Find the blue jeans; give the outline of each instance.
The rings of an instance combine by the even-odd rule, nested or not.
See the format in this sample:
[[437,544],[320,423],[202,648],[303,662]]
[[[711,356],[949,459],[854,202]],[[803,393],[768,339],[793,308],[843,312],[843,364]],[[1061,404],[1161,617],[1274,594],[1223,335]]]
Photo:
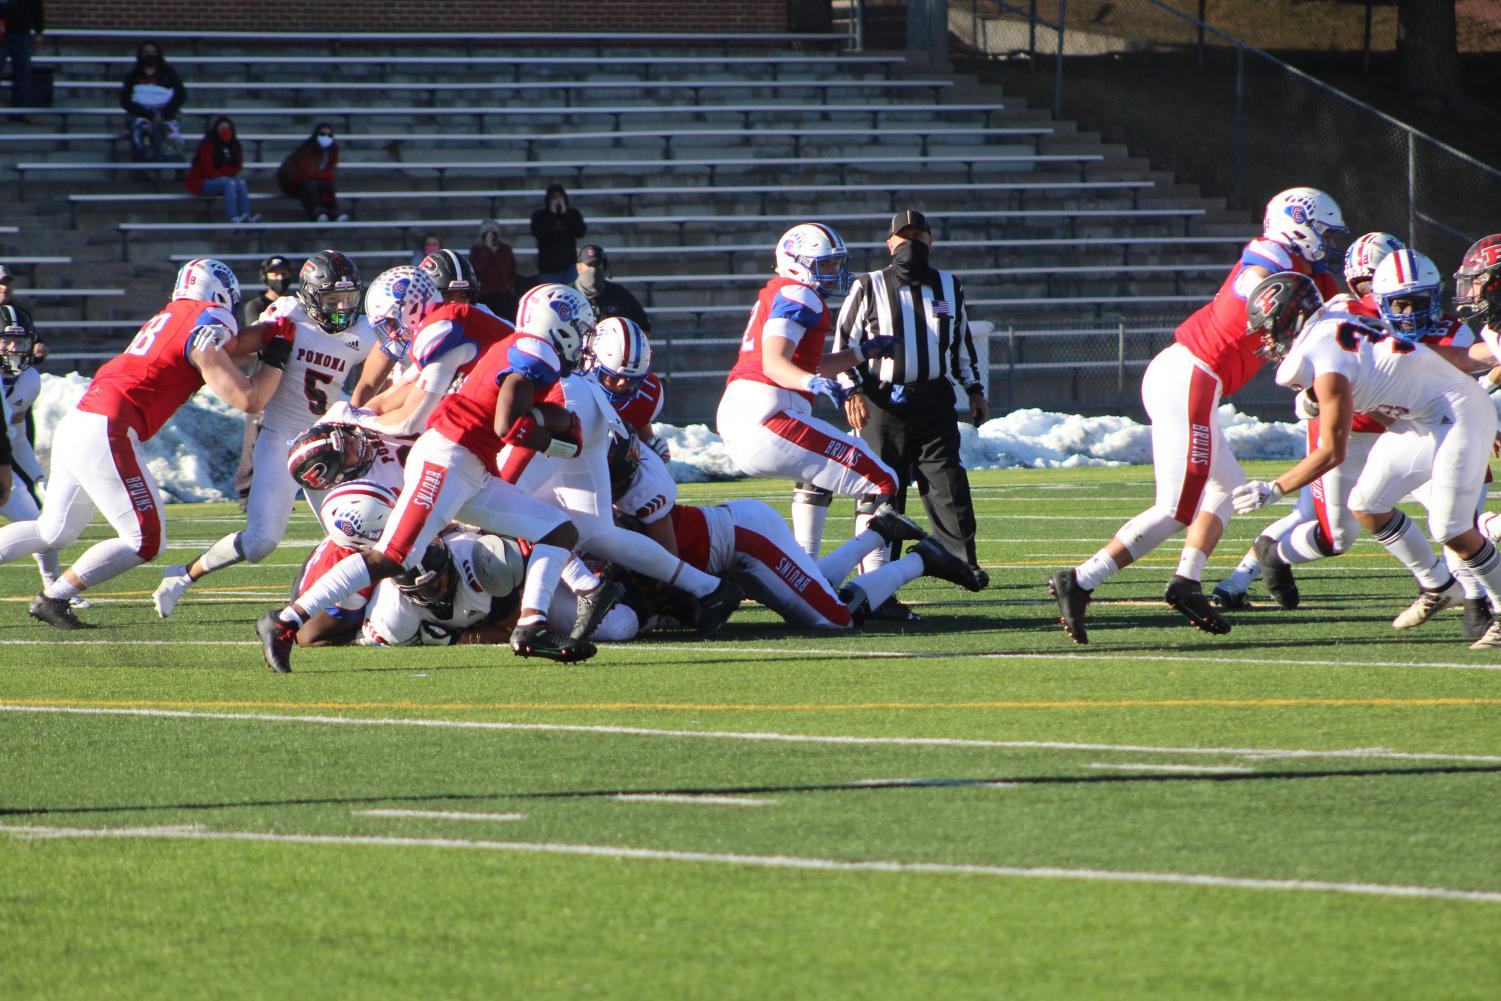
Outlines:
[[33,101],[31,90],[31,60],[33,52],[35,36],[29,31],[15,34],[9,34],[0,40],[0,70],[4,69],[5,63],[9,60],[12,70],[12,95],[11,104],[15,107],[26,107],[31,105]]
[[236,176],[208,178],[202,184],[202,194],[211,196],[222,194],[227,218],[233,221],[249,213],[247,182],[242,177]]

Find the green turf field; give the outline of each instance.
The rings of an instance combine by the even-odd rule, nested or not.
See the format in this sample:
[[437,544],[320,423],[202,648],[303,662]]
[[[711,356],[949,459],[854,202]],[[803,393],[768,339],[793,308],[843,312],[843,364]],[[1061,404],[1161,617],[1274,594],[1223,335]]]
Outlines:
[[[25,617],[37,575],[30,560],[0,569],[0,998],[29,998],[1269,998],[1494,998],[1501,994],[1501,656],[1468,652],[1454,611],[1409,634],[1388,625],[1410,598],[1411,578],[1373,544],[1301,573],[1303,608],[1238,613],[1226,638],[1196,633],[1159,600],[1176,559],[1175,543],[1103,586],[1092,609],[1090,647],[1071,646],[1043,586],[1047,573],[1092,553],[1151,493],[1148,469],[984,472],[974,477],[989,590],[976,596],[922,580],[905,591],[926,621],[838,637],[787,630],[757,607],[743,609],[713,644],[662,634],[573,666],[519,661],[502,649],[298,651],[290,677],[263,668],[250,624],[282,599],[312,537],[312,519],[300,508],[284,548],[259,567],[232,568],[197,587],[165,624],[149,606],[161,569],[141,568],[94,594],[96,631],[63,635]],[[232,507],[202,504],[169,512],[170,561],[179,561],[236,526]],[[684,487],[690,501],[757,495],[785,510],[786,485],[756,481]],[[1233,524],[1206,580],[1226,572],[1273,510]],[[829,541],[849,532],[848,503],[830,520]]]

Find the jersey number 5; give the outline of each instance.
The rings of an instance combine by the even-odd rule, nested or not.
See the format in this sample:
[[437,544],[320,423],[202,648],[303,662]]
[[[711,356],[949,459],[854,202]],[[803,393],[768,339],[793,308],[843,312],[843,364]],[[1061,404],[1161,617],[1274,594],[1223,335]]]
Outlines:
[[304,386],[304,392],[311,413],[320,416],[326,413],[329,403],[327,393],[323,387],[332,382],[333,376],[310,368],[305,371]]
[[166,313],[161,313],[151,319],[140,329],[126,349],[127,354],[143,356],[149,353],[156,337],[170,320],[170,315]]

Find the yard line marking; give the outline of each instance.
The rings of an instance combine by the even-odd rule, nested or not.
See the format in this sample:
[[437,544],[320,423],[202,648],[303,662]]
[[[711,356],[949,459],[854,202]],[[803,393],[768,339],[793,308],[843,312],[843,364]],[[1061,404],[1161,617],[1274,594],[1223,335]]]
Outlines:
[[525,820],[526,815],[519,813],[477,813],[471,812],[380,808],[352,811],[355,816],[398,818],[449,819],[455,820],[504,822]]
[[784,743],[798,743],[867,746],[925,746],[1033,750],[1070,750],[1164,754],[1304,758],[1364,758],[1501,763],[1501,755],[1402,752],[1381,748],[1360,748],[1331,750],[1211,747],[1178,747],[1050,741],[1011,741],[942,737],[890,737],[802,734],[760,731],[681,730],[605,725],[471,721],[415,718],[365,718],[361,717],[198,712],[178,710],[71,705],[0,703],[0,711],[62,714],[139,716],[143,717],[364,726],[385,726],[515,732],[553,732]]
[[1221,766],[1204,766],[1157,763],[1114,763],[1092,762],[1085,766],[1092,769],[1161,772],[1204,773],[1255,773],[1255,769],[1250,767],[1225,765]]
[[1025,867],[970,863],[941,863],[894,860],[844,860],[820,857],[699,852],[627,846],[376,836],[293,834],[247,831],[196,831],[143,828],[80,828],[0,825],[0,832],[27,839],[62,839],[129,838],[272,843],[311,845],[461,849],[644,861],[663,861],[832,872],[865,872],[910,875],[952,875],[1182,885],[1224,889],[1334,893],[1388,897],[1449,900],[1501,904],[1501,892],[1420,885],[1293,879],[1258,878],[1189,873],[1049,867]]
[[641,794],[618,794],[613,799],[623,802],[652,802],[682,804],[693,804],[758,807],[778,804],[776,799],[707,795]]

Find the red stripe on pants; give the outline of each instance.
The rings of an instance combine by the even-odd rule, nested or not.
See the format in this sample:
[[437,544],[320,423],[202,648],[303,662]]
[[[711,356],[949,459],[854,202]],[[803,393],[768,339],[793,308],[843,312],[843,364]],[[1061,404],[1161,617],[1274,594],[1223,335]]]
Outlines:
[[[1314,540],[1320,544],[1321,550],[1328,548],[1328,555],[1335,555],[1332,551],[1334,534],[1328,512],[1325,490],[1324,479],[1320,477],[1312,482],[1312,495],[1315,514],[1324,539]],[[1319,420],[1315,417],[1308,422],[1307,435],[1307,451],[1311,453],[1319,446]],[[1327,547],[1323,545],[1326,539],[1329,543]]]
[[128,436],[129,428],[125,423],[107,420],[106,434],[114,467],[131,502],[140,532],[141,542],[136,551],[140,558],[148,562],[157,557],[161,547],[161,517],[149,486],[140,468],[133,444]]
[[1213,458],[1213,403],[1218,383],[1215,377],[1195,365],[1192,369],[1188,392],[1187,409],[1189,424],[1189,438],[1183,487],[1174,512],[1174,519],[1186,525],[1192,521],[1197,510],[1210,474]]
[[850,620],[849,608],[828,592],[821,578],[810,574],[801,567],[798,558],[786,553],[764,535],[736,526],[734,537],[736,551],[757,560],[787,585],[792,592],[826,620],[840,627],[849,626]]
[[446,477],[447,467],[426,460],[413,490],[409,497],[405,492],[398,504],[400,513],[397,525],[383,551],[386,556],[398,563],[404,565],[431,514]]
[[784,412],[779,412],[761,422],[769,431],[797,447],[831,460],[857,473],[872,484],[873,492],[888,496],[896,494],[898,483],[858,443],[850,439],[832,437]]

